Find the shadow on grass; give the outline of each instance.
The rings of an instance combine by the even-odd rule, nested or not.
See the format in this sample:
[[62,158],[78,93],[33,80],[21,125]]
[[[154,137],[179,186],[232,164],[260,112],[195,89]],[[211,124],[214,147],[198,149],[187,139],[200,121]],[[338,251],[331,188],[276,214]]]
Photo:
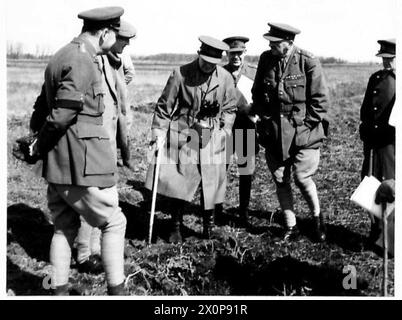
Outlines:
[[[148,240],[150,223],[150,216],[152,200],[152,195],[150,191],[144,187],[144,182],[140,181],[131,180],[126,183],[132,186],[134,190],[140,192],[143,196],[144,200],[136,204],[125,202],[120,202],[119,204],[127,219],[126,238],[131,239],[144,240]],[[156,242],[159,238],[167,242],[171,231],[173,227],[172,225],[171,216],[176,213],[179,209],[183,211],[184,214],[193,214],[200,215],[200,207],[194,204],[182,201],[178,202],[173,198],[157,195],[153,228],[152,235],[152,242]],[[189,228],[185,226],[182,229],[182,233],[183,237],[198,236],[200,235]]]
[[34,295],[51,295],[51,291],[44,289],[43,284],[43,278],[37,276],[27,272],[23,271],[16,265],[7,258],[7,291],[12,290],[15,295],[25,295],[29,296]]
[[[343,226],[339,225],[335,225],[327,222],[327,238],[326,242],[330,244],[334,244],[346,250],[349,250],[355,252],[359,252],[363,250],[363,246],[365,237],[358,233],[352,231]],[[306,219],[298,219],[297,222],[299,230],[301,235],[303,235],[312,240],[314,239],[313,232],[314,232],[313,223],[312,219]]]
[[366,289],[368,285],[367,281],[357,280],[357,288],[348,290],[343,289],[343,280],[346,276],[342,272],[341,268],[329,265],[317,266],[304,262],[298,260],[289,256],[279,258],[261,267],[261,264],[239,264],[236,259],[230,256],[219,256],[216,261],[214,272],[216,277],[221,280],[225,280],[230,285],[233,295],[242,295],[295,296],[339,296],[362,295],[361,290]]
[[7,208],[7,229],[9,230],[7,242],[15,241],[24,249],[29,256],[38,260],[49,261],[49,250],[51,241],[53,234],[53,226],[46,220],[43,212],[38,209],[30,207],[23,203],[22,203],[12,205]]

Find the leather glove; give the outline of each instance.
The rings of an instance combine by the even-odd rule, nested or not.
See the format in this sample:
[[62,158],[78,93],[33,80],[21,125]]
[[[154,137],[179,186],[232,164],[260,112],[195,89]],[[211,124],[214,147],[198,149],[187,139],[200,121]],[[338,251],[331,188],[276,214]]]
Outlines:
[[40,158],[37,147],[37,135],[35,134],[32,134],[25,136],[16,140],[16,144],[13,146],[13,150],[12,152],[15,157],[30,164],[35,164]]
[[395,180],[393,179],[388,179],[383,181],[377,190],[376,195],[375,201],[377,204],[384,203],[386,202],[391,203],[395,201]]

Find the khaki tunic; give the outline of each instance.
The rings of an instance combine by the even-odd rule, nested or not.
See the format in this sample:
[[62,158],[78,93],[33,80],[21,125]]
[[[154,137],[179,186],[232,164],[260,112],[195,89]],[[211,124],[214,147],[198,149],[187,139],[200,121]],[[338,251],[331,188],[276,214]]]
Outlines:
[[46,94],[46,100],[49,111],[45,122],[40,131],[38,138],[38,148],[43,160],[43,177],[50,183],[84,186],[110,187],[116,184],[116,174],[117,170],[107,132],[102,126],[102,115],[105,108],[103,100],[104,92],[102,86],[101,70],[97,62],[95,49],[84,37],[80,36],[58,51],[52,58],[46,68],[44,90]]
[[[160,170],[158,186],[158,193],[166,196],[188,201],[192,200],[198,187],[202,183],[205,210],[213,209],[215,204],[223,202],[226,186],[226,140],[231,131],[235,117],[236,107],[236,95],[232,77],[229,73],[220,66],[210,75],[203,73],[198,66],[198,58],[192,62],[174,70],[169,78],[161,96],[158,101],[155,110],[152,127],[154,133],[167,135],[167,142],[162,153],[162,164]],[[216,114],[205,120],[212,128],[210,140],[204,148],[200,148],[196,137],[192,135],[190,130],[196,121],[201,108],[202,101],[214,103],[219,107]],[[154,169],[154,164],[151,164],[147,173],[146,188],[152,189]]]
[[253,105],[251,113],[260,115],[261,121],[258,127],[266,134],[264,145],[278,158],[284,160],[289,159],[291,147],[300,148],[319,148],[326,135],[327,123],[325,117],[329,104],[327,87],[319,60],[311,54],[295,46],[283,71],[281,67],[279,58],[273,55],[271,51],[264,51],[260,57],[252,92],[253,100]]

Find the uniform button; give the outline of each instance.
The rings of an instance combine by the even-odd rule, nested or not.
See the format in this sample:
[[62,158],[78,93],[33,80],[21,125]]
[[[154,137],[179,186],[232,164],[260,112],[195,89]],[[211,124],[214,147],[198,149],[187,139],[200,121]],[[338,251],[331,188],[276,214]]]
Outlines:
[[378,128],[378,125],[374,125],[374,128]]
[[377,92],[378,91],[374,90],[373,93],[376,94]]
[[284,116],[285,115],[281,114],[280,117],[283,118]]
[[377,107],[374,107],[375,112],[377,109]]
[[284,93],[281,91],[279,91],[279,95],[282,95]]

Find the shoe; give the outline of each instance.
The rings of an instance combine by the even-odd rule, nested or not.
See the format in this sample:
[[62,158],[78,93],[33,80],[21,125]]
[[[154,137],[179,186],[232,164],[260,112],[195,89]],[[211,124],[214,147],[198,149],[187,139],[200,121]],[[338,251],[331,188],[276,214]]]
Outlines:
[[120,296],[124,296],[128,295],[128,294],[124,286],[124,280],[121,284],[114,286],[108,286],[108,295]]
[[282,238],[282,240],[286,241],[290,241],[294,240],[297,236],[298,235],[298,231],[297,226],[292,226],[294,227],[287,227],[287,228]]
[[183,222],[182,219],[182,215],[180,212],[172,215],[173,228],[171,234],[170,232],[169,241],[171,243],[180,243],[182,242],[181,227]]
[[315,242],[325,242],[326,240],[326,231],[325,220],[321,214],[319,217],[314,217],[314,229],[313,238]]
[[103,272],[103,267],[101,257],[98,255],[91,255],[87,260],[82,263],[78,263],[77,270],[81,273],[99,274]]

